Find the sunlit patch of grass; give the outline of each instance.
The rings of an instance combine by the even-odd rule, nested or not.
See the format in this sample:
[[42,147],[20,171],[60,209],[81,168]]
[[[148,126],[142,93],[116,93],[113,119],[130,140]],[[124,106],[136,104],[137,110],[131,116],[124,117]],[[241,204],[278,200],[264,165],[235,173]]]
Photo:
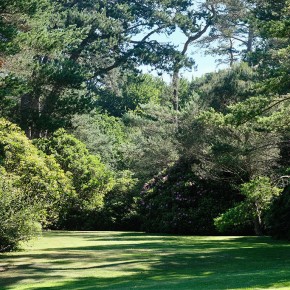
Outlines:
[[275,241],[268,237],[214,237],[157,235],[128,232],[46,232],[42,237],[25,246],[23,251],[0,255],[0,289],[6,290],[11,289],[80,289],[85,290],[96,289],[218,289],[290,289],[290,244],[286,242]]

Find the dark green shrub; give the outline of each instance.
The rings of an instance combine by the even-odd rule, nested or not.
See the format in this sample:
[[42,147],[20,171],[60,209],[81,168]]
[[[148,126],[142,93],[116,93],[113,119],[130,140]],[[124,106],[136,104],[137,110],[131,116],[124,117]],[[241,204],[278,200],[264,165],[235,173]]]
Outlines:
[[128,171],[122,171],[124,172],[119,172],[119,174],[116,178],[114,187],[105,195],[103,212],[106,223],[107,229],[114,230],[135,230],[135,231],[140,229],[140,217],[137,208],[136,191],[137,193],[137,179],[132,178],[132,172]]
[[214,218],[233,205],[233,203],[241,198],[235,190],[227,183],[220,181],[205,179],[196,176],[193,172],[191,163],[179,161],[175,166],[156,177],[144,186],[139,203],[141,216],[143,217],[142,222],[142,226],[145,231],[184,234],[216,234],[217,232],[214,226]]
[[281,194],[281,195],[275,198],[271,206],[270,211],[267,218],[267,222],[269,233],[273,236],[277,238],[286,239],[290,240],[290,186],[287,186]]
[[245,196],[244,200],[240,203],[229,209],[224,213],[222,213],[219,217],[215,219],[215,224],[217,228],[220,232],[224,233],[228,231],[232,228],[238,228],[242,227],[249,226],[253,228],[256,235],[262,235],[265,231],[265,222],[264,218],[267,214],[269,210],[272,201],[274,197],[279,196],[281,189],[276,187],[271,184],[271,180],[267,177],[259,176],[242,185],[240,189],[241,194]]

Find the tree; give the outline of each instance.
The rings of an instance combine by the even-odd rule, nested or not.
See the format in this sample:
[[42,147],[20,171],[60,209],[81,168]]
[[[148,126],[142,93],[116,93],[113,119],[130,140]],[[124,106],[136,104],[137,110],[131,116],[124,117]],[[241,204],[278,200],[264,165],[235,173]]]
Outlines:
[[264,0],[262,1],[249,1],[254,3],[255,7],[254,13],[258,23],[259,33],[261,40],[260,45],[256,51],[252,55],[252,61],[256,66],[260,75],[262,76],[261,83],[261,93],[270,95],[275,94],[283,95],[289,93],[289,64],[288,53],[290,44],[289,37],[289,21],[288,19],[290,14],[289,1],[277,1],[275,2]]
[[59,210],[69,197],[74,196],[74,191],[68,177],[61,169],[59,165],[52,156],[46,156],[33,145],[24,135],[17,126],[1,118],[0,127],[0,137],[1,135],[0,148],[1,164],[5,169],[7,173],[16,176],[19,187],[24,193],[26,199],[39,208],[39,216],[44,225],[55,222],[58,218]]
[[240,197],[236,189],[232,187],[230,183],[226,183],[222,180],[213,179],[209,176],[204,177],[199,177],[194,170],[194,164],[199,161],[195,159],[185,158],[181,158],[171,166],[153,177],[153,178],[145,183],[139,197],[139,201],[140,215],[142,219],[142,229],[151,232],[161,232],[179,234],[199,234],[206,235],[218,233],[215,228],[213,219],[218,215],[234,205],[234,203],[240,201]]
[[217,16],[216,9],[216,5],[215,1],[205,1],[198,5],[191,5],[192,9],[188,11],[186,16],[181,13],[176,15],[178,20],[180,29],[186,37],[186,41],[185,41],[179,54],[177,54],[174,60],[172,73],[173,103],[175,110],[179,112],[179,74],[181,69],[185,67],[189,67],[193,65],[194,61],[188,62],[186,55],[188,50],[191,44],[195,42],[204,36],[204,35],[213,24]]
[[27,199],[24,192],[17,184],[17,178],[8,174],[3,167],[0,167],[0,238],[0,252],[9,251],[16,249],[21,241],[26,241],[40,234],[41,227],[39,221],[39,216],[37,212],[37,208],[29,201]]
[[215,60],[220,64],[224,63],[229,65],[230,67],[241,60],[248,61],[249,57],[258,45],[258,33],[257,24],[253,13],[254,7],[248,1],[242,0],[225,0],[223,1],[219,1],[217,10],[218,16],[215,22],[214,29],[205,37],[198,42],[199,46],[205,49],[205,53],[222,58]]
[[245,63],[241,63],[235,65],[230,68],[218,71],[217,73],[210,73],[198,79],[193,80],[191,83],[191,87],[199,96],[199,105],[205,108],[211,107],[216,110],[216,111],[226,113],[229,105],[233,105],[244,100],[245,100],[255,93],[255,79],[257,74]]
[[123,121],[127,128],[127,137],[129,142],[122,147],[125,166],[134,172],[139,179],[145,182],[149,178],[166,168],[171,163],[178,159],[178,143],[175,137],[176,132],[175,117],[175,113],[172,109],[153,104],[149,104],[141,106],[135,112],[131,112],[123,116]]
[[20,32],[24,33],[29,28],[26,24],[26,18],[34,14],[37,5],[37,1],[31,0],[21,0],[9,1],[3,0],[0,4],[0,116],[19,124],[19,118],[17,108],[19,101],[19,95],[22,94],[22,89],[23,83],[14,75],[7,72],[6,68],[10,63],[9,59],[11,55],[13,56],[20,51],[19,43],[16,40]]
[[97,98],[96,105],[101,111],[116,117],[122,117],[127,111],[134,110],[141,104],[146,104],[150,103],[155,104],[162,104],[170,102],[167,94],[169,90],[169,86],[164,81],[157,77],[154,77],[148,74],[135,74],[131,73],[123,74],[115,70],[106,77],[106,87],[96,88]]
[[123,171],[120,171],[116,173],[115,183],[113,188],[105,195],[104,200],[103,214],[106,225],[106,229],[115,230],[140,230],[140,213],[138,209],[138,196],[139,192],[138,179],[133,178],[133,173],[127,170]]
[[[285,239],[289,240],[290,238],[290,233],[289,214],[290,202],[289,189],[289,185],[282,188],[282,193],[274,198],[269,211],[266,217],[266,221],[267,229],[270,234],[276,238]],[[288,180],[289,182],[289,177]]]
[[221,232],[225,232],[233,227],[237,227],[246,224],[254,225],[255,235],[261,235],[265,226],[263,219],[268,209],[269,211],[270,204],[272,199],[280,194],[282,190],[276,187],[271,185],[270,179],[265,177],[258,177],[246,183],[244,183],[241,188],[241,193],[245,196],[245,200],[239,204],[235,207],[230,209],[215,219],[215,224]]
[[[172,86],[175,110],[178,110],[179,71],[186,67],[191,68],[194,62],[187,54],[189,46],[206,35],[207,31],[214,26],[218,18],[226,15],[227,11],[220,9],[223,1],[203,1],[199,4],[194,4],[190,1],[160,1],[156,3],[150,0],[142,1],[120,1],[114,5],[109,1],[101,1],[97,0],[78,3],[74,1],[58,1],[56,6],[49,0],[44,0],[36,5],[34,16],[25,19],[26,31],[19,32],[15,41],[19,47],[19,53],[9,60],[9,64],[5,67],[9,73],[14,73],[22,87],[21,93],[15,92],[20,108],[20,114],[19,123],[30,138],[44,136],[60,127],[66,127],[70,125],[72,114],[90,111],[94,107],[96,98],[102,103],[101,95],[95,96],[99,92],[113,92],[108,89],[108,79],[116,70],[121,75],[143,64],[152,66],[157,69],[171,72],[173,76]],[[170,42],[161,42],[157,40],[159,35],[172,35],[175,31],[181,31],[187,39],[180,50]]]
[[[23,81],[22,94],[17,96],[20,108],[20,115],[19,122],[29,138],[44,136],[60,127],[69,126],[71,115],[93,109],[95,97],[94,88],[105,86],[105,76],[114,69],[118,68],[122,71],[130,69],[142,64],[149,64],[160,69],[171,70],[177,59],[177,55],[181,55],[171,43],[162,43],[152,39],[152,35],[171,34],[179,27],[185,32],[199,31],[198,20],[205,13],[193,10],[191,1],[160,1],[156,3],[150,0],[142,1],[121,1],[113,4],[108,1],[101,1],[97,0],[84,2],[66,1],[60,1],[55,5],[50,0],[44,0],[37,5],[35,14],[25,22],[28,31],[20,32],[15,40],[19,44],[20,52],[6,62],[7,73],[14,73],[19,81]],[[186,62],[183,54],[182,63]]]
[[199,161],[195,166],[195,173],[205,177],[210,175],[219,179],[223,178],[227,182],[232,182],[236,184],[247,182],[255,176],[272,174],[279,157],[279,149],[280,135],[273,131],[260,130],[255,120],[249,121],[243,124],[237,123],[242,113],[237,111],[240,106],[248,110],[258,104],[255,98],[232,106],[231,110],[228,114],[224,114],[210,110],[201,112],[196,114],[196,112],[185,114],[182,118],[182,125],[179,130],[179,140],[183,149],[183,156],[193,157]]
[[26,28],[23,23],[25,16],[31,15],[35,12],[37,1],[31,0],[14,0],[16,1],[3,0],[0,4],[0,38],[1,42],[0,47],[0,69],[4,63],[3,57],[12,53],[12,54],[18,51],[18,46],[13,44],[13,40],[17,35],[18,30],[24,31]]
[[[180,128],[180,140],[185,149],[185,155],[194,157],[197,162],[192,168],[197,175],[206,178],[211,177],[218,180],[224,179],[226,183],[231,183],[234,188],[242,183],[241,192],[245,197],[245,199],[216,219],[216,225],[222,231],[233,233],[234,227],[253,227],[256,234],[261,234],[263,229],[271,227],[265,221],[265,217],[275,196],[281,191],[271,184],[283,171],[281,156],[287,156],[288,141],[284,139],[289,129],[289,101],[287,96],[271,96],[255,95],[250,97],[245,93],[246,98],[242,101],[235,103],[235,97],[232,104],[224,108],[224,114],[213,110],[192,113],[186,112],[182,118],[183,122]],[[237,97],[243,96],[243,92],[238,92]],[[257,93],[257,87],[253,87],[253,93]],[[218,95],[214,90],[213,96]],[[201,86],[201,91],[205,88]]]

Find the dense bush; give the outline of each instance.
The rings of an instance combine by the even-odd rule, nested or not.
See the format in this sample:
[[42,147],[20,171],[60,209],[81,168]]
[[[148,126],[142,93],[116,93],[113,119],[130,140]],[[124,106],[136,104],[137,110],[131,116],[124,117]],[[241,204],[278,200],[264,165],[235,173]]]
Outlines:
[[0,119],[0,173],[1,177],[0,190],[0,224],[1,222],[0,230],[1,250],[7,250],[16,247],[20,241],[27,239],[39,230],[39,222],[44,226],[49,226],[57,222],[61,211],[66,201],[74,195],[74,191],[70,179],[68,178],[52,156],[47,156],[36,148],[25,136],[18,127],[3,119]]
[[139,180],[132,178],[132,172],[128,171],[122,171],[124,172],[119,172],[116,178],[114,187],[105,195],[103,212],[106,225],[106,229],[115,230],[140,230],[140,218],[137,206],[137,200],[136,193],[138,189],[137,182]]
[[73,135],[85,144],[90,153],[96,155],[101,156],[101,160],[112,168],[116,169],[122,167],[122,160],[123,158],[121,150],[121,145],[126,142],[125,126],[120,119],[106,114],[102,114],[95,112],[90,113],[92,114],[82,115],[78,115],[74,116],[73,121]]
[[42,149],[47,154],[54,157],[68,176],[71,178],[76,194],[67,204],[57,226],[66,229],[96,229],[99,222],[99,213],[102,208],[104,195],[112,188],[113,184],[112,174],[100,160],[98,156],[89,154],[88,150],[84,144],[73,136],[60,129],[53,134],[50,139],[42,139],[37,142],[38,147]]
[[25,194],[17,185],[18,178],[7,173],[3,167],[0,167],[0,252],[14,250],[21,241],[26,241],[39,233],[41,227],[39,223],[39,215],[37,211],[37,207],[28,200],[26,198]]
[[241,198],[236,191],[228,185],[218,181],[203,179],[196,176],[192,170],[192,163],[179,161],[175,166],[154,178],[144,186],[144,190],[141,192],[140,205],[140,209],[143,219],[143,229],[152,232],[159,232],[183,234],[216,234],[217,232],[214,226],[213,219],[221,213],[233,205],[233,203]]
[[270,234],[277,238],[287,239],[290,240],[290,186],[288,185],[280,195],[274,199],[268,216],[267,223]]

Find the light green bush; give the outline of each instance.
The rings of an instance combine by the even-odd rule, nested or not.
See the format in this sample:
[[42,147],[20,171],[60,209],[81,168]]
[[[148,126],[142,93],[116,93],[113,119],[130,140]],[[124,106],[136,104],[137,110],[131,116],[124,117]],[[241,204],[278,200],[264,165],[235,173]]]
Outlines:
[[14,249],[22,241],[28,239],[39,231],[39,223],[43,226],[47,226],[54,223],[58,220],[61,210],[68,199],[74,195],[74,191],[70,180],[52,156],[47,156],[43,153],[39,151],[17,126],[3,119],[0,119],[0,181],[1,179],[0,188],[0,249],[1,251]]
[[7,173],[3,167],[0,167],[0,252],[13,250],[18,246],[19,242],[27,240],[36,235],[40,232],[41,227],[39,223],[39,215],[35,204],[31,204],[29,199],[27,199],[25,193],[19,186],[19,178]]

